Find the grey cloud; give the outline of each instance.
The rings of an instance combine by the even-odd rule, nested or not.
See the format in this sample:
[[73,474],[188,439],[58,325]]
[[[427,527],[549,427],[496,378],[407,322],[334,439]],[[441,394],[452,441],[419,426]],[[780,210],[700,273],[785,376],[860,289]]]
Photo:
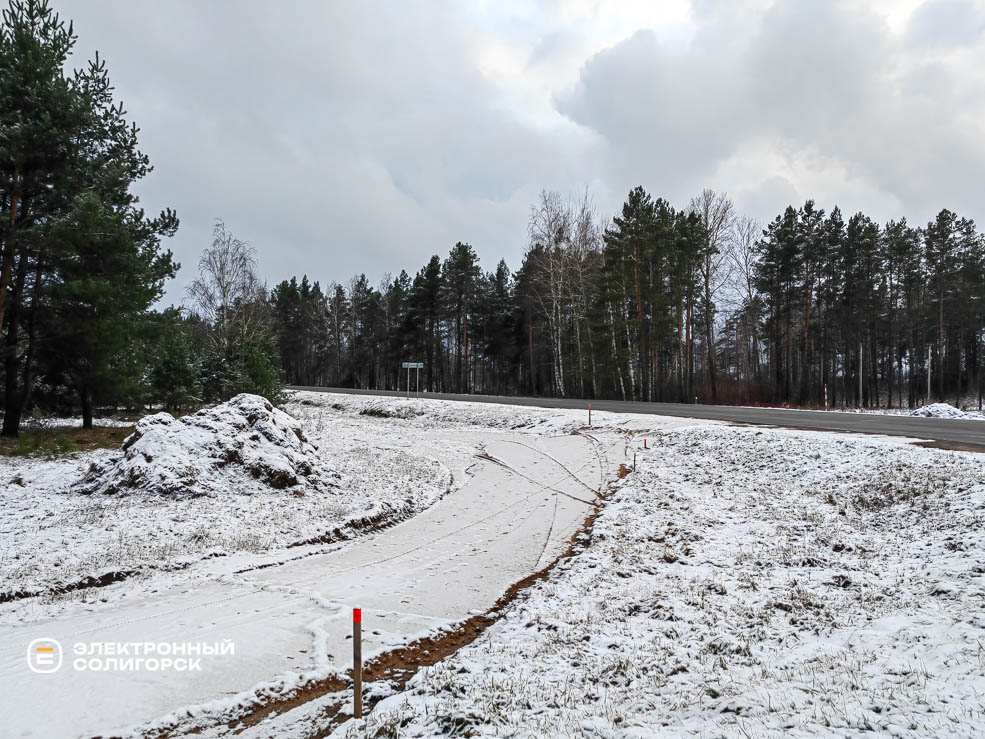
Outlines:
[[760,31],[752,39],[747,53],[736,73],[748,75],[755,109],[763,114],[756,126],[769,125],[781,134],[813,140],[833,130],[842,130],[867,114],[884,70],[891,65],[885,30],[878,19],[865,13],[851,12],[828,0],[788,0],[776,4],[762,19]]
[[456,240],[472,240],[490,268],[502,254],[518,267],[527,204],[516,199],[532,183],[565,178],[574,168],[565,139],[528,127],[505,104],[472,62],[469,27],[453,2],[423,7],[386,3],[239,4],[123,2],[60,2],[62,13],[76,20],[80,58],[97,48],[105,55],[119,95],[142,130],[142,145],[157,169],[138,188],[148,210],[176,206],[183,225],[171,245],[184,267],[167,298],[179,302],[202,248],[208,243],[213,218],[222,217],[233,232],[256,245],[265,275],[271,282],[304,272],[324,282],[364,271],[374,280],[385,271],[416,270],[433,253],[445,254]]
[[909,21],[906,33],[907,42],[916,47],[927,47],[938,48],[959,45],[972,45],[980,41],[985,28],[985,12],[980,5],[968,0],[929,0],[915,10]]
[[[733,5],[701,5],[701,23],[690,45],[681,51],[662,48],[652,33],[640,32],[587,61],[574,88],[556,97],[558,111],[603,136],[611,153],[609,179],[642,184],[681,200],[703,183],[721,190],[750,193],[749,203],[764,202],[754,193],[783,192],[770,179],[780,176],[804,196],[842,200],[839,191],[871,192],[868,201],[839,203],[846,209],[883,208],[887,202],[901,203],[905,213],[872,212],[877,219],[907,215],[913,220],[926,219],[946,203],[973,216],[981,216],[977,195],[985,184],[985,151],[981,97],[958,96],[955,69],[911,54],[881,19],[855,3],[814,0],[779,0],[764,14],[741,18]],[[830,179],[829,192],[806,192],[788,173],[764,171],[759,181],[711,181],[711,177],[727,162],[762,147],[766,141],[779,158],[800,163],[816,179]],[[777,202],[756,217],[769,218],[786,204]],[[851,179],[851,188],[837,185],[836,178]]]
[[[754,187],[741,189],[734,194],[737,205],[751,213],[777,215],[783,204],[799,204],[804,199],[795,187],[787,178],[780,176],[771,176]],[[762,215],[760,219],[764,221],[770,216]]]
[[651,187],[673,188],[683,175],[707,168],[733,150],[740,130],[721,126],[720,110],[739,109],[744,105],[742,85],[732,85],[718,59],[690,53],[682,57],[662,48],[653,31],[643,30],[621,43],[597,55],[586,63],[574,89],[556,96],[556,108],[576,123],[592,128],[604,137],[608,145],[608,177],[624,183],[626,187],[645,182]]
[[[558,84],[551,101],[562,122],[536,120],[504,81],[487,79],[476,66],[476,18],[488,19],[496,8],[475,12],[460,3],[235,3],[55,0],[61,12],[76,21],[80,62],[97,48],[105,55],[119,94],[142,131],[142,145],[157,169],[138,188],[148,211],[175,206],[183,223],[172,245],[184,267],[167,298],[179,301],[216,216],[257,247],[265,276],[271,281],[306,272],[322,282],[364,271],[375,282],[384,271],[415,270],[433,253],[445,254],[456,240],[470,240],[490,269],[501,256],[519,266],[529,204],[543,186],[574,192],[591,182],[602,212],[615,212],[629,188],[639,183],[679,204],[706,185],[731,192],[759,218],[771,218],[794,194],[853,210],[899,203],[904,212],[872,212],[873,217],[925,219],[944,204],[981,220],[979,195],[985,185],[985,90],[975,71],[985,60],[980,37],[947,35],[968,24],[959,3],[928,3],[916,12],[905,35],[896,37],[862,1],[778,0],[765,12],[753,12],[746,3],[696,0],[693,25],[681,42],[643,28],[584,61],[576,83]],[[526,51],[519,64],[544,81],[586,44],[575,23],[540,35],[533,14],[505,17],[502,29],[483,29]],[[915,29],[922,29],[944,44],[928,48]],[[946,55],[957,48],[966,58],[957,66]],[[843,200],[845,190],[862,194],[860,203]],[[768,162],[747,161],[765,148]]]

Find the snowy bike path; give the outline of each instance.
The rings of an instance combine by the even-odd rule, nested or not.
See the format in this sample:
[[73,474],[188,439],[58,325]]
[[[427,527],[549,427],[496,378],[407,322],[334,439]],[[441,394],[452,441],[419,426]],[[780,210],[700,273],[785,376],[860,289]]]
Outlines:
[[[551,563],[564,549],[588,514],[597,491],[613,477],[622,458],[623,441],[614,436],[556,436],[481,434],[486,456],[477,459],[470,481],[426,511],[397,526],[361,538],[334,551],[267,568],[211,580],[185,582],[164,591],[141,596],[123,607],[5,629],[0,649],[0,705],[4,737],[70,737],[125,733],[129,729],[152,726],[189,712],[235,710],[257,685],[290,685],[351,667],[351,608],[362,607],[364,660],[492,607],[509,586]],[[201,656],[201,671],[81,671],[73,668],[75,643],[223,643],[233,643],[233,654]],[[25,656],[28,645],[37,638],[57,639],[64,651],[62,668],[50,675],[30,672]]]

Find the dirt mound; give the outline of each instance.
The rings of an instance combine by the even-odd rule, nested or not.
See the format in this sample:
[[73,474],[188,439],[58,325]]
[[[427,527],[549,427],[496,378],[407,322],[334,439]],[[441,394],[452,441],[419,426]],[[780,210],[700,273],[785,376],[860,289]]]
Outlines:
[[91,465],[81,483],[82,492],[107,494],[141,492],[167,495],[208,495],[257,492],[271,489],[290,489],[297,492],[332,484],[338,475],[317,461],[316,448],[305,438],[300,422],[259,396],[241,393],[224,404],[178,419],[165,412],[144,417],[137,425],[135,432],[124,440],[119,455]]

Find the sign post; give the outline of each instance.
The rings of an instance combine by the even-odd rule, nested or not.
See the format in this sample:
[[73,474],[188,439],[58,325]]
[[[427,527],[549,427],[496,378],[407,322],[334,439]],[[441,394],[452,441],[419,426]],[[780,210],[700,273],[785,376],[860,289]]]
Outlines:
[[410,370],[413,369],[417,370],[417,392],[419,397],[419,370],[423,368],[424,366],[423,362],[415,362],[403,361],[401,367],[407,369],[407,377],[406,396],[409,400],[410,386]]

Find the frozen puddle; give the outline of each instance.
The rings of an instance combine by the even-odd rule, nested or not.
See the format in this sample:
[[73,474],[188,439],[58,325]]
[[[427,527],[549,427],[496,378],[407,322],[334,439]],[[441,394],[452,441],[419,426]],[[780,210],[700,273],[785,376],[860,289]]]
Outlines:
[[[77,737],[119,732],[192,712],[234,709],[256,685],[279,681],[288,686],[351,667],[351,607],[363,607],[363,654],[366,659],[492,607],[510,585],[554,561],[591,510],[590,503],[623,460],[623,438],[613,434],[542,437],[530,435],[475,434],[484,444],[485,456],[477,458],[470,482],[415,518],[328,553],[219,580],[183,584],[160,593],[143,596],[115,610],[7,628],[0,650],[0,706],[5,736]],[[234,643],[234,654],[202,656],[200,672],[92,672],[73,669],[73,645],[79,642],[222,643],[225,639]],[[24,658],[28,643],[38,638],[58,639],[64,650],[64,664],[56,673],[33,674]]]

